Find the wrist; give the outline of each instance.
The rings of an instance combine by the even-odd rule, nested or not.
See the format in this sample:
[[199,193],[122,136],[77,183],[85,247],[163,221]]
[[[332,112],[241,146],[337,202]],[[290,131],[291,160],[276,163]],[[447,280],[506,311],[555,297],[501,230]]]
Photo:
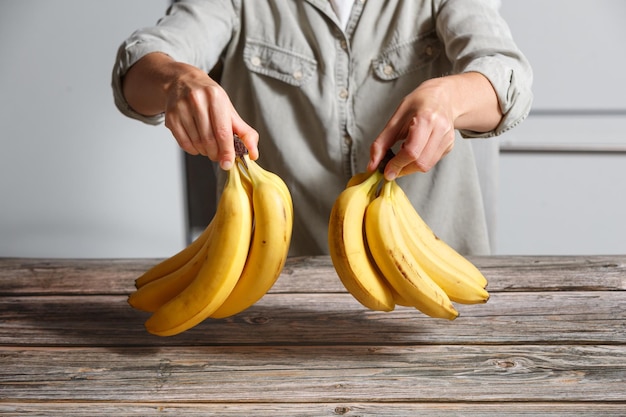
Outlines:
[[483,74],[476,72],[468,72],[451,76],[451,91],[453,95],[452,101],[455,114],[454,119],[455,128],[462,130],[470,130],[478,132],[486,132],[495,129],[501,120],[502,115],[496,93],[491,83]]

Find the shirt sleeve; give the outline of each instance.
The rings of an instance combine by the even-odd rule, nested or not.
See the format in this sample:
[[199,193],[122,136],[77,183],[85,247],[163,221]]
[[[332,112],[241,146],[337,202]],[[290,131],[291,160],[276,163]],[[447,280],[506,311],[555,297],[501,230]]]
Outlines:
[[499,135],[521,123],[527,116],[530,110],[533,98],[532,88],[533,74],[532,69],[527,59],[515,43],[509,27],[499,12],[500,0],[448,0],[441,2],[436,18],[438,33],[445,45],[447,56],[453,64],[454,73],[478,72],[484,75],[494,87],[503,116],[498,126],[491,132],[477,132],[465,130],[459,132],[465,137],[490,137]]
[[221,54],[231,38],[238,21],[240,1],[220,0],[178,0],[168,9],[166,15],[153,26],[137,30],[119,46],[112,73],[112,86],[115,105],[124,115],[151,124],[161,123],[164,118],[163,114],[152,116],[141,115],[132,109],[124,98],[122,91],[122,80],[129,68],[146,54],[160,52],[168,55],[177,61],[190,64],[209,72],[218,61]]

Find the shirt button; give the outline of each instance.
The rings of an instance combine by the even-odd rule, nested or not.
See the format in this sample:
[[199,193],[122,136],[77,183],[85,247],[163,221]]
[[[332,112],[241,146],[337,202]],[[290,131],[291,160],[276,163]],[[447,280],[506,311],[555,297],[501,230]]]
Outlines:
[[292,74],[294,79],[299,81],[300,80],[303,78],[303,75],[302,71],[298,70],[297,70]]
[[339,98],[343,99],[347,99],[349,95],[349,93],[347,89],[345,88],[341,88],[338,94]]
[[425,54],[428,56],[432,56],[433,54],[433,47],[430,45],[428,45],[425,49]]
[[253,56],[250,61],[253,66],[260,66],[261,64],[261,60],[259,56]]
[[343,139],[344,139],[344,143],[348,146],[350,146],[352,143],[352,138],[350,136],[346,135],[345,135]]
[[383,68],[383,73],[388,76],[393,74],[394,72],[394,67],[390,64],[385,64]]
[[347,41],[344,39],[343,38],[340,42],[340,46],[343,50],[347,50]]

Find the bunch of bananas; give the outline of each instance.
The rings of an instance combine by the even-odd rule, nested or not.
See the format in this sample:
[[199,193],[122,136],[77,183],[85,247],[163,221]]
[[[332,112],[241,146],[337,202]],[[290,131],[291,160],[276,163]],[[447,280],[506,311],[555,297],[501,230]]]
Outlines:
[[273,285],[282,271],[288,254],[293,224],[293,209],[291,195],[286,185],[279,176],[263,168],[241,151],[234,167],[230,169],[214,216],[202,234],[181,251],[157,264],[148,270],[135,281],[137,289],[129,297],[128,302],[133,308],[152,313],[144,325],[150,333],[161,336],[175,335],[191,328],[208,318],[224,318],[241,312],[260,300]]
[[452,302],[465,304],[484,303],[490,297],[486,290],[487,280],[473,264],[436,236],[414,208],[407,196],[397,182],[384,180],[382,172],[377,170],[371,173],[360,173],[353,176],[335,202],[330,215],[328,237],[331,259],[339,277],[347,290],[362,304],[369,309],[381,311],[391,311],[398,305],[416,308],[428,316],[453,320],[459,315]]

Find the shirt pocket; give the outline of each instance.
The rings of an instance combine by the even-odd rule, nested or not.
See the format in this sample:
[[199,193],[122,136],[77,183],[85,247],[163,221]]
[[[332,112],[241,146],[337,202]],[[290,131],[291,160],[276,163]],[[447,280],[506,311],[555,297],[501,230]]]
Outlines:
[[409,40],[405,42],[395,44],[384,49],[378,57],[372,61],[373,70],[376,76],[383,80],[392,80],[404,75],[421,69],[436,60],[441,53],[443,48],[440,41],[434,32],[432,32]]
[[246,67],[252,72],[260,74],[276,79],[293,86],[300,86],[304,84],[316,73],[317,61],[312,57],[260,41],[248,39],[244,48],[244,59]]

